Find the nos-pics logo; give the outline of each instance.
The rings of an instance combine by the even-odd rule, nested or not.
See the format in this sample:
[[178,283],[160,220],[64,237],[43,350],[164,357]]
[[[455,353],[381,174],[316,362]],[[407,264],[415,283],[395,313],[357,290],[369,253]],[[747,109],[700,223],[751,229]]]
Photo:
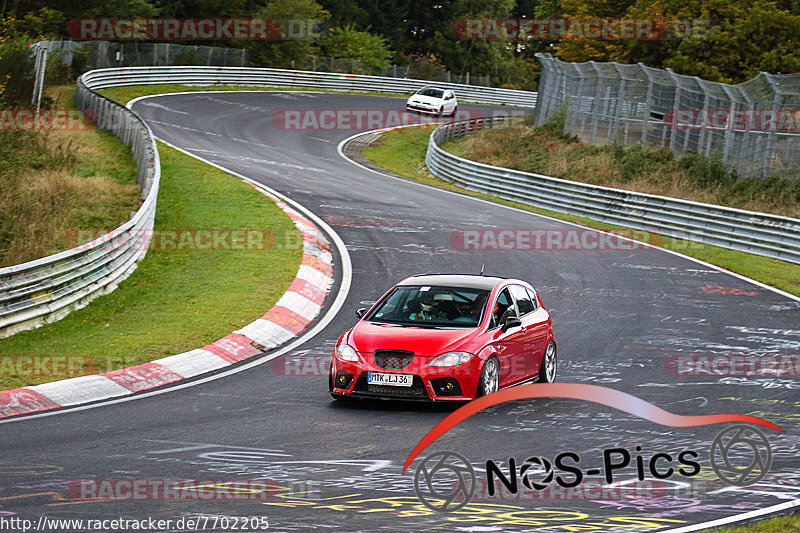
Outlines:
[[[768,439],[754,426],[761,426],[784,432],[781,428],[766,420],[750,415],[734,414],[680,415],[669,412],[630,394],[602,386],[572,383],[538,383],[508,388],[474,400],[454,411],[427,433],[408,456],[403,468],[403,473],[426,447],[457,425],[486,408],[514,400],[538,398],[562,398],[587,401],[607,406],[665,426],[692,427],[723,423],[738,423],[720,432],[711,443],[709,459],[713,469],[721,481],[734,486],[746,486],[756,483],[766,475],[772,463],[772,452]],[[680,450],[671,454],[659,452],[648,457],[638,445],[633,453],[623,448],[602,449],[601,464],[588,466],[575,452],[560,453],[553,462],[544,457],[532,457],[520,463],[513,458],[507,460],[505,470],[492,460],[486,461],[485,475],[490,497],[494,495],[495,482],[502,483],[512,494],[520,490],[520,483],[534,493],[549,487],[578,487],[587,476],[604,476],[607,485],[612,484],[615,471],[635,467],[640,482],[647,477],[664,480],[675,475],[690,477],[700,474],[699,453],[694,450]],[[476,491],[477,477],[467,458],[452,452],[440,452],[429,456],[419,463],[414,478],[415,491],[421,502],[432,509],[443,511],[456,510],[469,503]]]
[[[606,484],[613,484],[615,472],[628,468],[636,468],[638,480],[643,481],[648,474],[657,479],[667,479],[676,475],[692,477],[700,473],[699,453],[692,450],[685,450],[672,454],[660,452],[649,456],[634,454],[623,448],[609,448],[602,452],[602,468],[584,468],[577,453],[569,452],[560,453],[552,464],[546,457],[531,457],[520,463],[513,458],[507,460],[505,470],[492,460],[486,460],[485,474],[489,495],[494,497],[496,485],[502,484],[509,493],[516,494],[523,490],[542,491],[554,483],[563,488],[573,488],[579,486],[587,475],[604,475]],[[766,436],[759,430],[749,425],[739,424],[727,428],[716,435],[710,447],[709,457],[712,468],[722,482],[740,487],[751,485],[761,480],[768,472],[772,462],[772,451]],[[447,450],[428,455],[417,466],[414,479],[414,489],[420,501],[430,509],[445,512],[456,511],[471,502],[478,485],[478,478],[470,462],[462,455]]]

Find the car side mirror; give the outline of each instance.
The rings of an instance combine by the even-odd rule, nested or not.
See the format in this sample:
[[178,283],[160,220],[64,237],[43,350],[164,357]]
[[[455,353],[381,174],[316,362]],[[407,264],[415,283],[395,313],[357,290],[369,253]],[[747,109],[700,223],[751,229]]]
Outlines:
[[517,317],[513,316],[509,316],[501,327],[501,332],[505,332],[509,329],[522,326],[522,321]]
[[368,309],[366,308],[358,308],[355,312],[356,318],[357,316],[360,320],[365,315]]

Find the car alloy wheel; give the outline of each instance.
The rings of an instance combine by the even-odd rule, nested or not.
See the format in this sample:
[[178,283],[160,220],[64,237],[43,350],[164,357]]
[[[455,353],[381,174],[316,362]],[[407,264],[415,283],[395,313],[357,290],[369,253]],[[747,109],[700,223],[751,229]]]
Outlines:
[[484,396],[497,391],[499,387],[499,369],[497,359],[494,357],[487,359],[482,370],[478,390],[478,396]]
[[557,370],[557,352],[555,342],[550,341],[546,348],[543,356],[539,374],[539,382],[546,383],[551,383],[555,381]]

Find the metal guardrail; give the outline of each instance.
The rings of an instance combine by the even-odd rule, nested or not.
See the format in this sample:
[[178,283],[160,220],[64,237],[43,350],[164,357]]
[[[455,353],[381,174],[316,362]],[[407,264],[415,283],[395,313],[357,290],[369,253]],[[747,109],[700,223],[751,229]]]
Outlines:
[[47,257],[0,269],[0,338],[62,318],[73,310],[83,307],[94,298],[110,292],[136,268],[138,262],[146,253],[154,221],[160,176],[159,157],[151,130],[139,117],[124,107],[96,93],[91,83],[83,76],[78,80],[75,98],[76,106],[96,118],[98,126],[110,130],[131,148],[136,162],[143,203],[131,219],[107,235],[71,249]]
[[535,107],[537,93],[420,80],[345,74],[256,68],[193,66],[166,67],[131,67],[96,70],[85,73],[78,81],[75,99],[77,107],[96,118],[98,126],[109,130],[131,147],[137,163],[143,203],[132,219],[107,235],[81,246],[40,259],[0,269],[0,338],[59,319],[71,311],[84,306],[93,299],[112,290],[136,268],[136,264],[146,254],[153,227],[160,174],[159,158],[151,130],[139,117],[124,107],[96,93],[99,89],[118,86],[175,83],[198,85],[234,85],[311,88],[335,91],[371,91],[395,93],[413,91],[430,84],[454,89],[460,98],[476,102]]
[[459,99],[483,103],[519,106],[532,108],[536,106],[537,93],[533,92],[412,79],[296,70],[232,67],[175,66],[171,67],[137,67],[102,69],[88,72],[83,76],[91,86],[97,89],[116,86],[173,83],[190,85],[238,85],[272,87],[293,87],[323,89],[333,91],[369,91],[395,93],[411,92],[428,85],[453,89]]
[[493,119],[480,119],[446,124],[437,128],[430,136],[426,159],[429,169],[437,176],[467,189],[489,194],[541,208],[580,216],[637,229],[652,231],[664,235],[793,262],[800,263],[800,219],[742,210],[592,185],[482,164],[456,156],[442,149],[440,143],[501,123],[507,117],[497,117]]

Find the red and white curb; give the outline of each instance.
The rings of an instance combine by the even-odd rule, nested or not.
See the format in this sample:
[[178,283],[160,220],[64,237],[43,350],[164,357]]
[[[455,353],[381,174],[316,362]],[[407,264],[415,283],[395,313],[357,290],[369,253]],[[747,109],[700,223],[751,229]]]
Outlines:
[[226,367],[275,347],[293,338],[303,331],[320,312],[333,283],[333,259],[329,242],[317,226],[283,201],[250,180],[252,186],[270,198],[291,218],[303,237],[303,252],[302,261],[295,278],[287,291],[262,317],[234,332],[202,348],[126,368],[100,374],[84,376],[10,390],[0,391],[0,418],[71,406],[124,396],[172,383]]

